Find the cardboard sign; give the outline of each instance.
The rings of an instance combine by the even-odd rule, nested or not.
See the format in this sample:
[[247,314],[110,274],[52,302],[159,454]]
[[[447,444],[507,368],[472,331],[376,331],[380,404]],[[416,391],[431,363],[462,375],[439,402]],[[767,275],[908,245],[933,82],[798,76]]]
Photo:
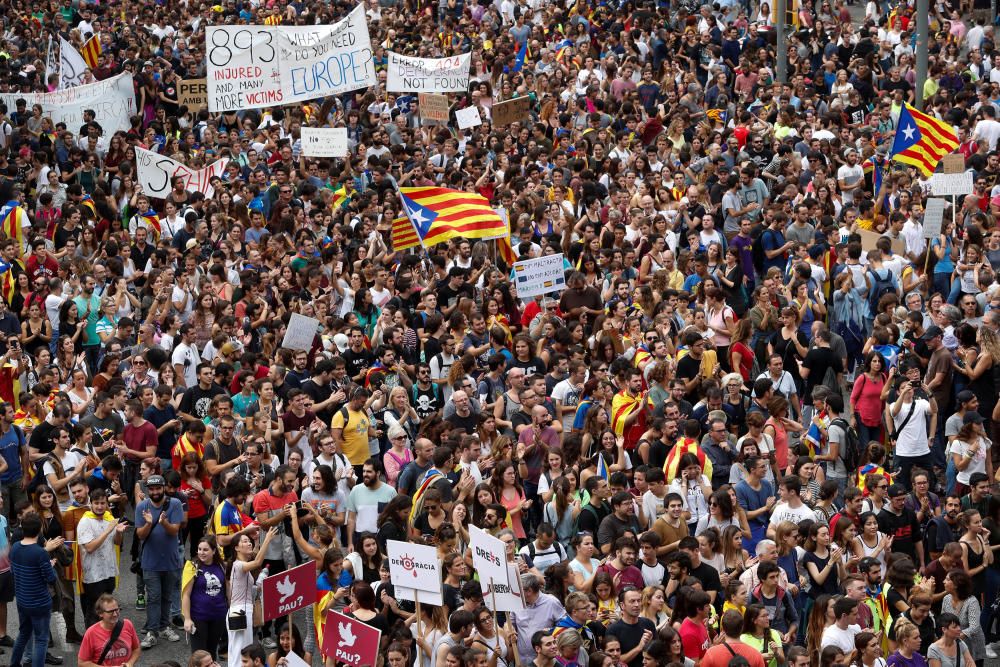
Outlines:
[[940,235],[943,224],[944,213],[946,206],[946,200],[938,198],[929,198],[926,203],[924,211],[923,226],[923,238],[933,238]]
[[930,180],[930,185],[931,193],[936,196],[963,196],[972,193],[973,189],[974,181],[973,173],[964,171],[959,173],[933,174]]
[[440,592],[442,584],[441,563],[438,557],[436,547],[392,540],[386,542],[387,555],[389,560],[390,579],[394,586],[400,586],[430,592]]
[[137,176],[145,194],[154,198],[165,199],[172,189],[171,182],[177,175],[185,179],[185,191],[190,192],[203,192],[208,199],[214,195],[214,189],[210,184],[211,179],[216,176],[221,177],[229,160],[221,159],[202,169],[195,170],[173,159],[148,150],[136,147]]
[[199,110],[208,103],[207,87],[207,78],[196,79],[180,80],[178,87],[178,96],[180,105],[187,106],[190,111],[195,112]]
[[442,94],[424,93],[419,93],[419,111],[421,119],[447,123],[449,116],[449,105],[447,96]]
[[314,318],[305,316],[294,312],[291,317],[282,341],[282,346],[288,349],[297,350],[310,351],[319,328],[319,321]]
[[494,103],[491,110],[493,126],[502,127],[518,121],[527,120],[530,109],[531,102],[530,98],[526,96],[522,96],[505,102]]
[[469,86],[469,72],[471,61],[471,53],[443,58],[421,58],[406,56],[390,51],[389,58],[386,91],[391,92],[414,92],[455,93],[466,91]]
[[944,156],[942,160],[943,174],[958,174],[965,171],[965,156],[959,153],[953,153]]
[[315,563],[309,562],[295,568],[265,578],[262,583],[263,609],[263,619],[267,621],[290,614],[315,603],[317,596]]
[[520,299],[561,291],[566,288],[563,253],[533,259],[521,261],[514,263],[515,286]]
[[[862,250],[866,252],[870,250],[876,249],[876,243],[882,235],[881,233],[858,229],[858,232],[861,237],[861,242]],[[905,240],[901,239],[891,240],[891,248],[893,253],[901,255],[905,253]]]
[[506,547],[502,541],[473,525],[470,525],[470,548],[472,550],[473,564],[481,580],[486,586],[492,578],[497,583],[507,584],[508,572],[506,565]]
[[[359,620],[334,611],[327,612],[322,651],[324,655],[352,667],[360,667],[364,665],[375,665],[378,660],[381,631]],[[315,563],[309,564],[315,572]]]
[[346,157],[348,150],[348,143],[347,128],[314,128],[302,127],[301,132],[301,148],[303,155],[310,157]]
[[459,129],[466,129],[478,126],[482,124],[482,120],[478,106],[470,106],[456,111],[456,118]]
[[491,582],[489,581],[481,582],[481,589],[483,593],[485,606],[492,609],[495,603],[495,612],[519,612],[525,609],[523,594],[520,582],[520,578],[516,564],[508,563],[508,581],[502,583],[495,580]]

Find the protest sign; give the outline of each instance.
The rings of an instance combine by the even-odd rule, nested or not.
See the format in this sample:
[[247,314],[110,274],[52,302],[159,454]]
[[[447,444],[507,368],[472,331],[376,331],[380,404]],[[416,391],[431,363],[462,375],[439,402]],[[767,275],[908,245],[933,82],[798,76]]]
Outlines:
[[393,540],[388,540],[386,544],[387,554],[389,561],[390,579],[394,586],[403,586],[421,591],[436,592],[441,590],[442,578],[439,559],[436,547]]
[[290,614],[315,603],[317,595],[316,580],[316,568],[314,563],[310,562],[284,572],[267,577],[262,581],[263,619],[266,621]]
[[302,127],[301,132],[301,149],[304,156],[311,157],[343,157],[347,155],[348,145],[347,128],[316,128]]
[[190,192],[203,192],[208,199],[214,195],[214,189],[209,182],[214,177],[221,177],[228,163],[228,159],[221,159],[202,169],[195,170],[173,159],[142,148],[136,147],[137,178],[147,196],[160,199],[164,199],[170,193],[174,177],[181,177],[185,179],[185,191]]
[[473,564],[482,582],[487,583],[492,579],[499,583],[506,584],[508,575],[506,565],[506,547],[502,541],[473,525],[470,525],[470,549],[472,549]]
[[416,602],[419,595],[419,603],[435,606],[442,606],[444,603],[443,593],[439,590],[435,592],[421,591],[403,586],[394,586],[395,596],[397,600],[406,600]]
[[267,107],[284,103],[279,67],[275,32],[274,28],[263,26],[214,26],[206,28],[207,82],[208,109],[212,112],[230,111],[256,107]]
[[470,106],[456,111],[456,118],[459,129],[466,129],[482,125],[482,120],[478,106]]
[[207,78],[194,79],[179,80],[178,91],[179,104],[188,107],[189,111],[196,112],[207,105]]
[[[876,249],[876,244],[878,240],[882,235],[879,233],[861,229],[857,229],[857,233],[861,236],[861,242],[862,250],[866,252],[870,250]],[[893,253],[901,255],[905,253],[905,240],[901,239],[891,239],[891,248]]]
[[[375,665],[378,659],[381,631],[359,620],[334,611],[328,611],[327,615],[322,650],[324,655],[352,667],[360,667],[364,665]],[[316,564],[309,563],[315,569]]]
[[311,665],[305,661],[295,653],[291,651],[285,655],[285,667],[311,667]]
[[282,347],[294,350],[299,350],[310,351],[319,328],[319,320],[296,313],[293,313],[290,319],[284,336],[282,342]]
[[943,224],[944,213],[947,203],[944,199],[936,198],[928,198],[924,208],[923,229],[923,238],[934,238],[940,234]]
[[421,119],[447,123],[449,116],[449,106],[447,96],[438,94],[426,93],[419,93],[419,112]]
[[559,253],[534,259],[519,261],[514,264],[515,286],[517,290],[518,297],[523,299],[529,297],[562,291],[566,287],[563,254]]
[[491,581],[481,581],[481,588],[486,606],[496,612],[516,612],[525,610],[524,600],[517,563],[507,563],[508,577],[507,582]]
[[390,51],[389,56],[387,83],[387,92],[415,92],[454,93],[466,91],[469,85],[469,72],[471,60],[471,53],[436,59],[404,56]]
[[496,127],[502,127],[517,121],[527,120],[532,100],[527,96],[523,96],[507,101],[493,104],[491,112],[493,125]]
[[72,44],[60,36],[59,41],[60,45],[59,76],[59,82],[58,87],[62,89],[75,87],[83,84],[85,73],[88,68],[88,66],[79,52],[74,48]]
[[330,26],[286,27],[276,28],[280,77],[285,103],[302,101],[329,96],[376,85],[377,81],[371,44],[365,16],[364,5],[358,5],[347,17]]
[[108,135],[118,131],[128,131],[130,127],[130,119],[136,112],[133,78],[130,73],[125,73],[96,83],[82,85],[49,93],[0,93],[0,100],[11,110],[16,109],[16,100],[24,99],[29,109],[35,104],[41,105],[44,116],[51,118],[54,124],[65,123],[68,128],[78,128],[84,124],[83,113],[87,108],[94,111],[96,120]]
[[932,174],[930,181],[930,185],[931,193],[936,196],[960,196],[971,194],[973,190],[974,178],[972,172],[960,172],[962,173],[942,174]]
[[943,173],[948,175],[961,173],[965,171],[965,158],[963,154],[959,153],[953,153],[943,156],[942,161]]

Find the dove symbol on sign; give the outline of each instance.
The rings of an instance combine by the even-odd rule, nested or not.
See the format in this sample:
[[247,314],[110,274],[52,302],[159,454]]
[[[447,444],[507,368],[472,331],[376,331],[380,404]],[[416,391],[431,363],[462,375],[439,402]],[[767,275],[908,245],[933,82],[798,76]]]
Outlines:
[[283,603],[294,594],[296,586],[295,582],[291,580],[287,574],[284,579],[277,582],[276,587],[280,595],[279,603]]
[[349,623],[338,623],[338,627],[340,635],[339,644],[340,647],[349,647],[354,645],[357,638],[352,631],[352,625]]

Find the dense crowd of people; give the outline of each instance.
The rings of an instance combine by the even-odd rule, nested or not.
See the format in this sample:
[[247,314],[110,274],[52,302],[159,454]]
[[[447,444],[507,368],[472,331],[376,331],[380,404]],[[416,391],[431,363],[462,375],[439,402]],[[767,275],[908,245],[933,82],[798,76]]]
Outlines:
[[[1,7],[0,94],[0,167],[5,237],[0,242],[0,643],[14,665],[60,664],[71,649],[82,667],[157,664],[157,646],[186,640],[191,667],[274,667],[337,662],[324,652],[328,609],[381,629],[380,665],[407,667],[925,667],[983,667],[1000,635],[1000,506],[994,453],[1000,388],[1000,59],[990,15],[974,3],[932,2],[928,80],[917,90],[914,5],[872,0],[861,10],[839,0],[793,3],[781,18],[767,2],[594,2],[369,0],[365,4],[379,86],[294,105],[217,113],[181,103],[180,82],[205,77],[205,26],[216,24],[331,24],[354,7],[340,2],[125,3],[68,0]],[[457,238],[425,248],[394,248],[392,223],[403,211],[397,187],[435,185],[483,195],[503,214],[518,259],[563,254],[565,290],[519,297],[504,242]],[[132,73],[137,111],[128,130],[112,131],[88,108],[82,127],[68,127],[18,95],[56,90],[61,77],[46,64],[54,36],[81,48],[94,34],[102,52],[84,83]],[[931,178],[912,166],[888,161],[903,104],[916,104],[956,129],[973,192],[950,202],[939,234],[924,234]],[[452,95],[449,122],[423,119],[418,97],[385,91],[388,51],[425,58],[472,52],[469,90]],[[443,567],[441,606],[397,598],[386,553],[389,539],[433,545]],[[471,525],[503,541],[523,610],[496,613],[472,565]],[[319,595],[303,618],[259,619],[262,579],[314,561]],[[208,196],[176,178],[164,200],[144,192],[137,175],[137,146],[197,168],[227,159]],[[346,127],[350,151],[345,159],[307,157],[300,140],[303,127]],[[527,96],[529,116],[502,127],[491,124],[493,104]],[[287,338],[293,314],[315,319],[316,331]],[[459,131],[454,112],[476,106],[482,124]],[[135,578],[137,597],[116,595],[123,578]],[[777,49],[787,52],[787,80],[778,80]],[[125,608],[146,613],[142,624],[123,618]],[[776,44],[778,20],[788,23],[787,38]]]

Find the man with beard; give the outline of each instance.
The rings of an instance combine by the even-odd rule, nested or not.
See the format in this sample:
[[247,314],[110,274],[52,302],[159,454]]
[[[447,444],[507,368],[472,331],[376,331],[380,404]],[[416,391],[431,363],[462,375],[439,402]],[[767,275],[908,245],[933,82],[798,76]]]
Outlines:
[[147,595],[147,632],[141,643],[142,648],[149,649],[157,643],[158,637],[173,642],[180,641],[180,635],[170,626],[170,599],[175,589],[180,589],[177,574],[181,567],[179,533],[183,517],[183,510],[180,501],[165,496],[166,481],[159,475],[152,475],[146,481],[149,496],[137,505],[135,514],[136,536],[142,541],[141,564]]
[[98,320],[101,318],[100,298],[95,294],[96,280],[93,275],[86,275],[81,278],[82,294],[72,299],[77,306],[79,319],[86,322],[82,342],[84,353],[86,354],[88,367],[92,369],[98,368],[101,346],[101,342],[96,330]]
[[955,494],[949,494],[945,500],[942,515],[931,519],[926,529],[925,535],[926,547],[932,560],[939,558],[946,549],[946,545],[959,541],[962,531],[959,521],[959,517],[962,511],[961,506],[961,497]]
[[384,484],[379,477],[377,459],[373,457],[364,462],[362,470],[362,485],[356,485],[352,488],[347,501],[347,515],[348,537],[347,552],[355,551],[355,545],[360,546],[359,535],[364,532],[378,533],[377,518],[384,505],[397,495],[396,489]]
[[[256,494],[253,499],[253,508],[259,524],[265,529],[279,527],[279,539],[273,540],[268,544],[264,559],[270,577],[285,570],[282,533],[287,536],[288,532],[282,530],[290,527],[289,520],[292,512],[297,510],[294,505],[299,499],[295,489],[297,474],[286,465],[280,465],[275,471],[274,478],[269,487]],[[262,645],[269,650],[277,646],[275,639],[270,636],[275,621],[266,621],[262,627]]]

